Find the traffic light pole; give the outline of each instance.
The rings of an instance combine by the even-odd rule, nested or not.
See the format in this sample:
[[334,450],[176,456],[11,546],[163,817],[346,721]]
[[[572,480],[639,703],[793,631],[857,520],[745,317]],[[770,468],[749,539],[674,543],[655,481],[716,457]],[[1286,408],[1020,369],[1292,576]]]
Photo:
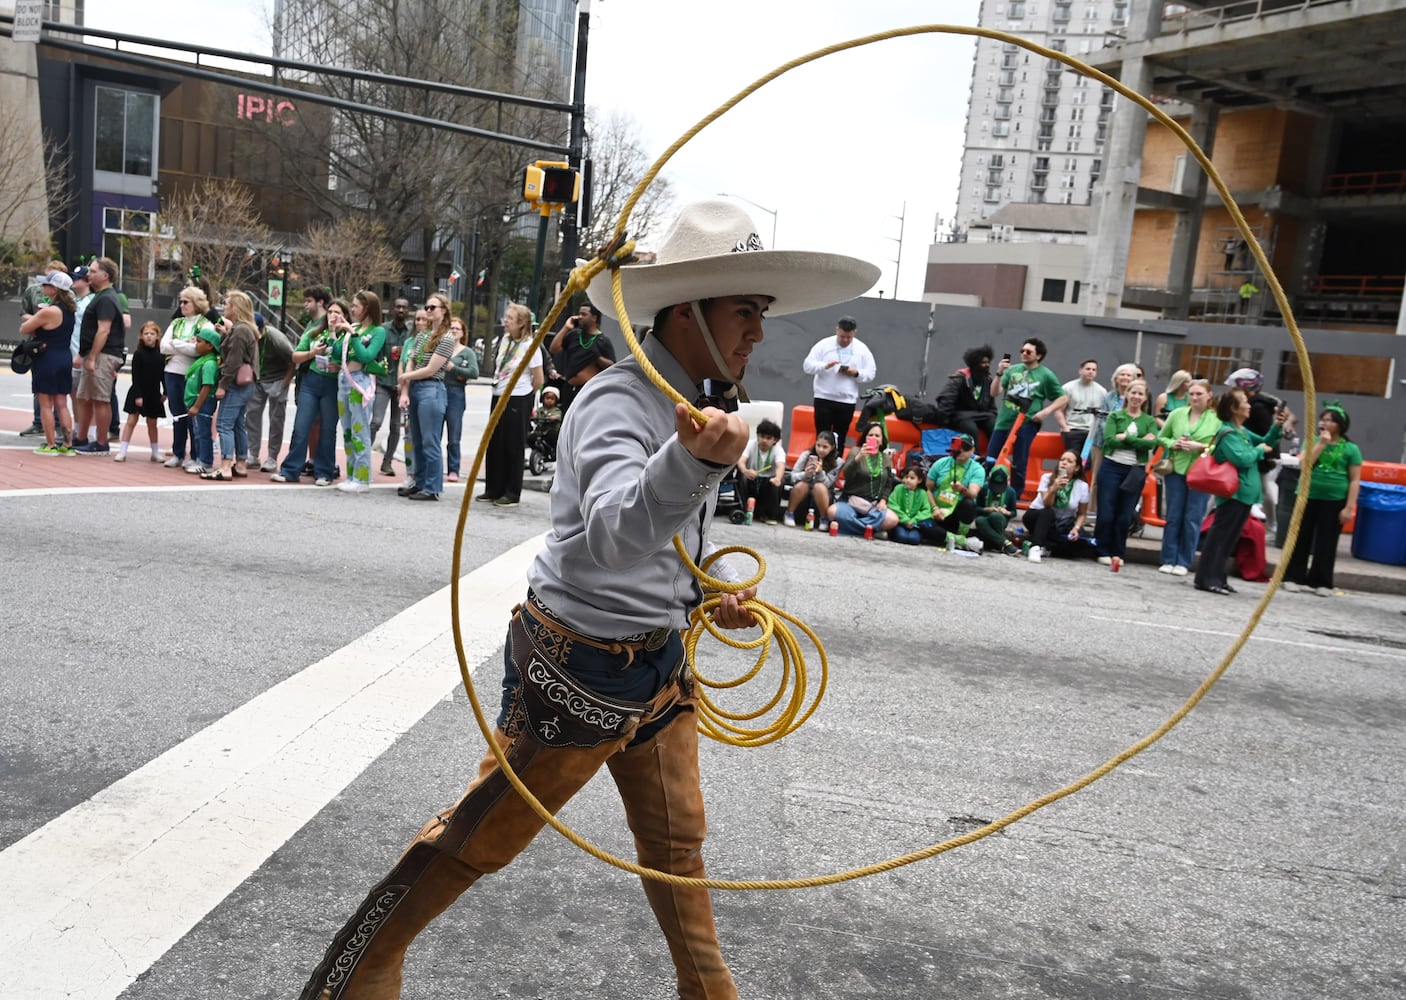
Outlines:
[[539,226],[530,297],[528,305],[536,317],[541,307],[540,298],[540,292],[550,212],[549,208],[543,207],[540,212]]
[[[590,0],[579,0],[577,39],[568,157],[569,164],[578,171],[582,170],[584,153],[585,97]],[[582,192],[583,197],[563,212],[561,227],[562,234],[560,268],[560,283],[565,286],[579,252],[579,215],[582,203],[590,203],[589,192]]]

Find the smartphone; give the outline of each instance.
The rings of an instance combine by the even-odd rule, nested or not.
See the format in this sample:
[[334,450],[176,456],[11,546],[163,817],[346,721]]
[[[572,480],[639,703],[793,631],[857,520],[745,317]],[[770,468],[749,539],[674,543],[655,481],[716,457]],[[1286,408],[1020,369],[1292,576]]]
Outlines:
[[1009,353],[1004,353],[1002,356],[1002,360],[1009,363],[1012,359],[1012,355]]

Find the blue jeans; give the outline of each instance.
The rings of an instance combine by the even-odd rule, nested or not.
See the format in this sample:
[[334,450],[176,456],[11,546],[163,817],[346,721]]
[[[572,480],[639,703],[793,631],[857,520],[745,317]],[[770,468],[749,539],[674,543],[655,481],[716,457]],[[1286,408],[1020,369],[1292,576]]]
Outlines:
[[443,382],[431,378],[412,382],[410,386],[411,444],[414,455],[414,472],[416,485],[421,492],[439,494],[443,489],[443,464],[441,445],[447,400],[446,388]]
[[1099,556],[1122,557],[1126,554],[1126,542],[1140,495],[1121,491],[1121,485],[1134,467],[1105,459],[1099,468],[1097,484],[1098,496],[1098,517],[1095,530],[1095,542]]
[[196,451],[194,432],[187,410],[182,405],[185,389],[185,375],[167,371],[163,373],[166,396],[171,403],[170,409],[173,415],[173,431],[172,456],[183,461],[187,455],[187,442],[190,442],[190,453],[193,458]]
[[192,449],[192,456],[197,464],[205,468],[214,468],[214,448],[211,430],[215,415],[217,402],[212,391],[195,417],[194,425],[191,429],[193,438]]
[[1209,495],[1189,488],[1184,474],[1169,473],[1162,479],[1166,508],[1161,555],[1161,565],[1181,566],[1188,569],[1193,565],[1202,522],[1205,516]]
[[313,459],[315,478],[331,481],[335,472],[335,446],[338,417],[337,410],[338,379],[310,372],[303,377],[297,396],[297,408],[293,433],[289,449],[278,472],[289,482],[298,482],[306,458],[309,436],[315,423],[320,426],[320,435],[317,451]]
[[246,407],[255,387],[251,384],[244,386],[230,386],[220,403],[216,420],[216,427],[220,443],[221,460],[248,461],[248,439],[245,423]]
[[847,501],[841,501],[836,504],[834,520],[839,524],[839,535],[862,537],[867,526],[878,530],[884,518],[884,512],[875,504],[866,515],[859,515]]
[[446,444],[446,458],[448,471],[456,474],[460,473],[461,455],[461,440],[463,429],[463,419],[466,406],[465,386],[446,384],[447,400],[445,414]]

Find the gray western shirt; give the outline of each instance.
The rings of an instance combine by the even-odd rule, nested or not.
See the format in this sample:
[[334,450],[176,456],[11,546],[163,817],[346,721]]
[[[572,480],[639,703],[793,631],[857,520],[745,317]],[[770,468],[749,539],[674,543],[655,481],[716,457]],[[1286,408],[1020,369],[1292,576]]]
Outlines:
[[[671,545],[676,533],[695,562],[712,549],[705,541],[717,501],[717,486],[732,467],[718,468],[696,458],[679,443],[675,430],[674,403],[653,386],[632,356],[592,378],[569,408],[560,433],[556,473],[551,494],[551,529],[529,572],[529,584],[540,599],[564,621],[581,632],[600,638],[616,638],[665,626],[686,628],[688,615],[702,600],[700,588]],[[642,344],[646,356],[666,381],[691,402],[699,392],[675,358],[652,336]],[[727,581],[738,580],[721,559],[712,567],[711,574]]]

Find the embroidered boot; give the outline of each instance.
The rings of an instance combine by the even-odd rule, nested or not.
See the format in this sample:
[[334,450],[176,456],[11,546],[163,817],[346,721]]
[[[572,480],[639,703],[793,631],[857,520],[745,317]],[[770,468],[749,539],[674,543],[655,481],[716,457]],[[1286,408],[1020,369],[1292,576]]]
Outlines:
[[[619,753],[606,762],[623,800],[629,825],[634,835],[640,865],[692,878],[705,876],[701,848],[707,830],[697,758],[698,736],[694,712],[688,709],[648,741]],[[709,890],[682,887],[642,878],[644,890],[668,944],[678,977],[678,993],[681,1000],[736,1000],[738,993],[718,944]]]
[[[413,938],[482,876],[500,870],[527,846],[544,824],[515,791],[501,771],[493,768],[487,777],[477,781],[446,818],[437,816],[429,822],[389,874],[375,886],[335,938],[301,994],[302,1000],[398,1000],[400,993],[404,956]],[[514,769],[553,814],[561,808],[628,739],[609,741],[589,749],[551,749],[524,733],[513,740],[508,759]]]

